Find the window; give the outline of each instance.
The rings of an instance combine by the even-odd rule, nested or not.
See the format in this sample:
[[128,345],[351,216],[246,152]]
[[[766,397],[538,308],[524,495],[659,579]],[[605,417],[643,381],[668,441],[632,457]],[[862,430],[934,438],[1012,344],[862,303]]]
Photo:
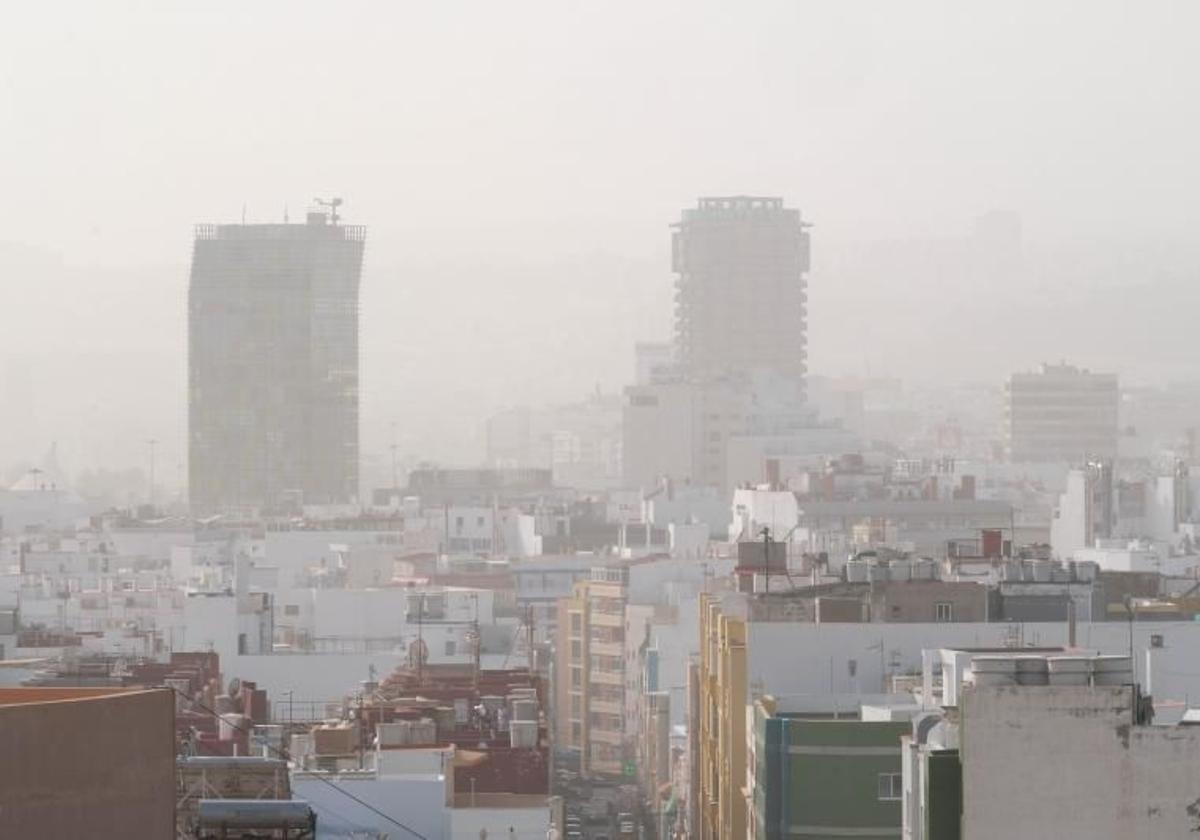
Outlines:
[[299,605],[290,604],[285,606],[284,610],[285,616],[298,616],[300,612],[300,608]]
[[582,616],[578,613],[571,613],[570,620],[571,631],[573,635],[579,635],[582,630]]
[[935,622],[953,622],[953,604],[949,602],[937,602],[935,605]]
[[571,688],[578,688],[582,687],[582,668],[573,666],[570,670],[571,682]]
[[571,713],[573,718],[581,718],[582,712],[582,697],[579,695],[573,695],[571,698]]
[[898,773],[882,773],[878,774],[877,791],[877,798],[881,801],[896,801],[902,798],[903,787],[902,774]]
[[570,642],[570,655],[572,660],[576,660],[580,659],[582,654],[581,645],[581,641],[577,639],[572,639]]
[[445,656],[454,656],[456,653],[456,640],[452,639],[445,640]]

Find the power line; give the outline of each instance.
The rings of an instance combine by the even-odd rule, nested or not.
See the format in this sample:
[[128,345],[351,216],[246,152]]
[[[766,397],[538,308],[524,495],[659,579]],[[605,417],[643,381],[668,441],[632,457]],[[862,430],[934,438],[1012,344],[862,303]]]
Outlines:
[[[349,792],[323,776],[315,774],[311,778],[317,779],[345,796],[357,804],[401,829],[419,840],[429,840],[429,838]],[[211,708],[200,702],[195,700],[176,687],[170,686],[164,686],[189,701],[193,707],[198,708],[235,729],[248,735],[253,735],[252,730],[235,724]],[[269,744],[264,744],[267,750],[276,754],[276,757],[286,760],[288,756],[281,750],[277,750]]]

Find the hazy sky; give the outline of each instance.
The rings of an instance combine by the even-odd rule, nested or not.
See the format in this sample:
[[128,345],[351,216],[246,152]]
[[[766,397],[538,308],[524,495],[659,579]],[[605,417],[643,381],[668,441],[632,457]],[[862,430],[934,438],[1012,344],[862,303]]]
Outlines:
[[[147,434],[182,452],[186,279],[193,223],[298,215],[313,195],[343,195],[347,219],[370,226],[362,301],[364,446],[377,448],[394,420],[412,451],[475,455],[473,433],[486,407],[514,402],[557,400],[629,377],[633,339],[667,337],[671,319],[667,224],[700,194],[780,194],[815,222],[811,302],[811,363],[821,373],[879,370],[908,376],[994,378],[1052,355],[1141,377],[1200,375],[1181,345],[1144,320],[1196,309],[1200,127],[1200,4],[1189,2],[864,3],[566,2],[387,3],[213,2],[202,3],[28,3],[8,11],[0,37],[0,370],[34,370],[34,436],[74,441],[78,463],[137,456]],[[1025,234],[1026,266],[1012,282],[978,287],[938,250],[969,233],[975,216],[996,207],[1020,212]],[[1096,340],[1079,323],[1122,329],[1122,314],[1135,316],[1127,341]],[[11,372],[0,396],[28,391]]]

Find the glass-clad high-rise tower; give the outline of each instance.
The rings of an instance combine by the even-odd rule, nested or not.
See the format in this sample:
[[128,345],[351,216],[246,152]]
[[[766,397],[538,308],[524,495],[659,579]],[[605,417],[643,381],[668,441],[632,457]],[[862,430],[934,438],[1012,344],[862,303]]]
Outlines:
[[257,224],[199,225],[196,230],[189,291],[189,482],[191,507],[195,514],[276,509],[287,503],[330,504],[350,502],[358,495],[359,422],[358,365],[358,297],[366,228],[340,224],[335,213],[310,212],[304,224]]

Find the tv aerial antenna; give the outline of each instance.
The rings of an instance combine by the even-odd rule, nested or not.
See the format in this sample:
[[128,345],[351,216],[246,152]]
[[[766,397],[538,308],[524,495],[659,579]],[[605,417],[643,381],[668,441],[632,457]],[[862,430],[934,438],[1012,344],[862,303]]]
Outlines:
[[315,198],[314,201],[317,206],[329,208],[330,212],[330,218],[333,225],[337,224],[339,220],[338,208],[343,204],[343,199],[339,197],[335,197],[328,199]]

